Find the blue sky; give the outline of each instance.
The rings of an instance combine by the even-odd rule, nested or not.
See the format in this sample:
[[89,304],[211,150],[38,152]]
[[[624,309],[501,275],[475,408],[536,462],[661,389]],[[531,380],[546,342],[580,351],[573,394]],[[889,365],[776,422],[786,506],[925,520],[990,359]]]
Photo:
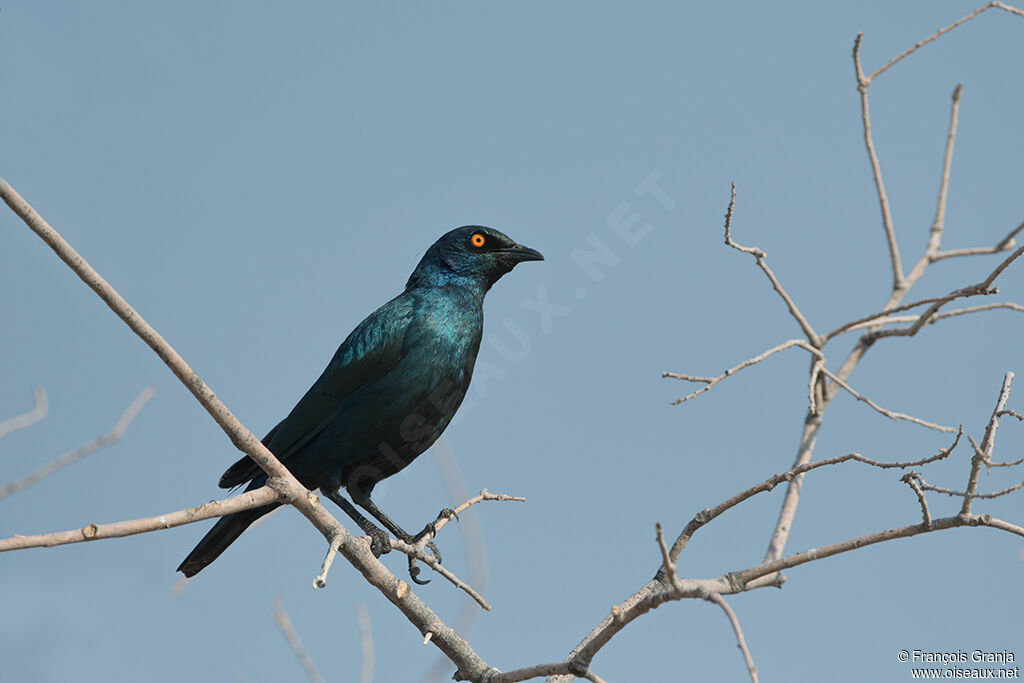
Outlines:
[[[877,309],[889,288],[888,261],[863,143],[850,51],[856,31],[865,31],[862,57],[868,71],[977,6],[967,2],[501,3],[33,3],[14,0],[0,8],[2,174],[171,342],[250,429],[262,434],[292,407],[354,325],[400,289],[426,247],[452,226],[492,224],[548,258],[515,269],[488,296],[486,334],[474,387],[445,439],[466,488],[527,496],[526,504],[482,504],[472,514],[484,537],[488,613],[478,615],[467,638],[489,663],[503,669],[558,659],[658,567],[654,522],[674,536],[694,513],[790,466],[806,408],[806,354],[790,350],[679,407],[667,403],[691,389],[660,377],[663,370],[710,376],[800,332],[751,260],[721,244],[730,180],[739,186],[733,237],[766,250],[772,267],[819,332]],[[360,667],[355,602],[366,604],[376,640],[376,681],[421,680],[439,654],[346,564],[335,565],[326,590],[312,591],[325,543],[300,515],[285,510],[253,530],[177,595],[173,570],[210,523],[138,537],[0,556],[0,659],[10,680],[300,680],[302,672],[270,617],[277,594],[327,680],[354,680]],[[0,503],[0,537],[171,512],[221,495],[215,480],[238,455],[223,434],[159,361],[13,214],[0,211],[1,418],[25,411],[35,385],[47,388],[52,409],[44,422],[0,441],[0,479],[11,480],[107,430],[142,387],[158,390],[120,443]],[[1021,539],[979,528],[898,541],[791,570],[784,588],[731,597],[763,680],[904,680],[900,649],[1024,651],[1019,637]],[[1024,19],[990,11],[907,59],[870,86],[874,130],[906,265],[921,253],[933,215],[951,91],[965,83],[944,243],[948,248],[992,245],[1021,221]],[[1020,314],[1001,311],[931,325],[915,339],[889,339],[872,349],[850,382],[881,405],[981,435],[1004,373],[1019,367]],[[710,605],[690,601],[664,606],[625,629],[593,662],[608,680],[743,680],[743,666],[724,615]],[[787,550],[794,552],[919,519],[918,503],[897,475],[848,464],[809,477]],[[829,409],[816,454],[916,460],[949,443],[945,435],[889,421],[843,395]],[[683,576],[709,577],[759,563],[781,502],[781,488],[734,510],[700,532],[679,560]],[[374,499],[399,523],[414,529],[452,502],[430,452],[376,490]],[[939,295],[984,278],[997,261],[985,257],[937,263],[914,289],[919,297]],[[416,591],[446,619],[455,620],[463,595],[439,579]],[[959,488],[966,478],[967,450],[925,472],[930,482]],[[463,531],[453,523],[438,540],[453,571],[467,574]],[[1020,426],[1004,423],[996,448],[1005,460],[1020,457]],[[594,274],[572,255],[600,243],[615,255]],[[978,506],[1020,524],[1024,508],[1019,495]],[[1001,276],[999,300],[1024,300],[1019,263]],[[635,213],[640,237],[625,241],[610,225]],[[994,470],[981,486],[1001,489],[1021,476]],[[931,495],[935,515],[953,514],[959,503]],[[559,311],[546,318],[529,305],[542,295]],[[835,370],[852,339],[829,350]],[[391,554],[387,566],[404,576],[404,559]],[[664,195],[637,191],[653,177]]]

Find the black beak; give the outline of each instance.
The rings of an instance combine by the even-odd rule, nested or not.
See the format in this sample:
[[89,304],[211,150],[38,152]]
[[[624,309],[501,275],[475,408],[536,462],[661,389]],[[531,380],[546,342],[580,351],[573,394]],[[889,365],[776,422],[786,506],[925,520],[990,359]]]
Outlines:
[[536,250],[522,245],[517,244],[501,250],[501,253],[511,258],[515,263],[527,261],[541,261],[545,259],[542,254]]

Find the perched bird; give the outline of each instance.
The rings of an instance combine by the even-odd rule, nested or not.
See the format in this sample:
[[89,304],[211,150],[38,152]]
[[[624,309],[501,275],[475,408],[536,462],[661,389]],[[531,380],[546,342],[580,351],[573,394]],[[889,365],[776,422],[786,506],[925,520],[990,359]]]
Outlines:
[[[341,495],[340,488],[398,538],[410,543],[416,540],[397,525],[370,500],[374,485],[401,470],[436,441],[452,419],[468,388],[482,336],[483,300],[490,287],[522,261],[544,260],[538,251],[518,244],[499,231],[481,226],[464,226],[444,234],[425,253],[400,294],[367,317],[345,339],[324,371],[289,414],[261,440],[309,490],[318,489],[342,508],[372,540],[371,548],[376,556],[391,550],[388,537]],[[276,503],[222,517],[177,568],[187,577],[193,576],[217,558],[251,523],[280,505]],[[248,483],[247,492],[265,485],[268,476],[247,455],[231,466],[220,478],[219,487],[229,488]]]

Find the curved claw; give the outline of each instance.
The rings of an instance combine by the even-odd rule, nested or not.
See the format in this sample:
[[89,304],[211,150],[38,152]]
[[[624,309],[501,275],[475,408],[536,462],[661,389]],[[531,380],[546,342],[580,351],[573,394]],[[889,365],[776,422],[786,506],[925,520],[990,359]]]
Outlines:
[[408,556],[408,567],[411,580],[418,585],[425,585],[430,583],[429,579],[420,580],[418,577],[421,572],[421,568],[416,565],[416,560],[413,556]]
[[446,507],[441,510],[438,515],[438,518],[455,519],[456,521],[460,521],[458,514],[451,508]]

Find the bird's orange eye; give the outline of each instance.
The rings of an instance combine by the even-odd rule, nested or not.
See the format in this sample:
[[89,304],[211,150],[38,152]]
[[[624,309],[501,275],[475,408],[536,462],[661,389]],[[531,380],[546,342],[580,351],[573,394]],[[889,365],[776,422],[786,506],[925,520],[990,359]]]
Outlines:
[[470,241],[473,246],[478,248],[484,246],[486,239],[484,235],[480,233],[475,233],[471,236]]

